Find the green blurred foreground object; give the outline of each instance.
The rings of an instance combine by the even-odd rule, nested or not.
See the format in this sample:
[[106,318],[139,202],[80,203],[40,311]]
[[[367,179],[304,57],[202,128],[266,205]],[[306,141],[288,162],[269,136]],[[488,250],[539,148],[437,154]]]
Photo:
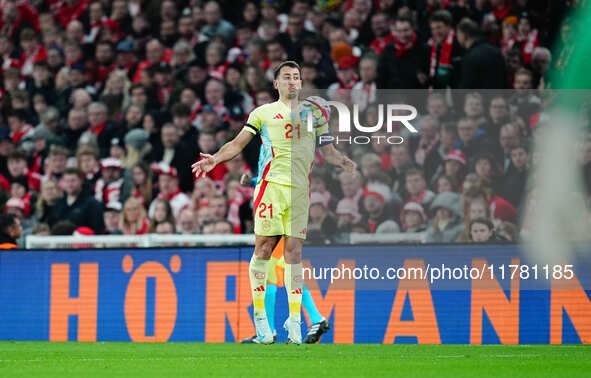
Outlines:
[[0,377],[189,377],[235,376],[246,377],[283,377],[288,376],[311,377],[479,377],[588,377],[591,370],[591,347],[582,345],[488,346],[448,345],[384,345],[376,344],[334,345],[328,344],[295,346],[283,344],[265,345],[185,343],[144,344],[138,343],[65,343],[32,342],[0,342]]

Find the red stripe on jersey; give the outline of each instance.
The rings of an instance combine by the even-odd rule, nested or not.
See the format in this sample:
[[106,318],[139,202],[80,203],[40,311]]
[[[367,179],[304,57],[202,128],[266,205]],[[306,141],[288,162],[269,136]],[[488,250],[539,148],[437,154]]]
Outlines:
[[263,180],[259,191],[256,199],[254,203],[254,211],[255,213],[261,200],[268,183],[268,182]]

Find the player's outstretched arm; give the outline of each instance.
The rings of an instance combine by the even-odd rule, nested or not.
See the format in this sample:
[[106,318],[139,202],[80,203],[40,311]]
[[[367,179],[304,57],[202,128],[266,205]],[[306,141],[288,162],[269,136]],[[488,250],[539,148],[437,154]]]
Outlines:
[[200,160],[192,164],[192,171],[195,177],[197,177],[210,171],[218,164],[225,162],[232,159],[241,152],[254,136],[253,134],[243,129],[235,138],[221,147],[219,151],[212,155],[208,154],[200,153]]
[[320,150],[325,160],[330,164],[338,166],[351,173],[355,171],[357,167],[357,164],[335,148],[333,144],[329,144],[320,147]]

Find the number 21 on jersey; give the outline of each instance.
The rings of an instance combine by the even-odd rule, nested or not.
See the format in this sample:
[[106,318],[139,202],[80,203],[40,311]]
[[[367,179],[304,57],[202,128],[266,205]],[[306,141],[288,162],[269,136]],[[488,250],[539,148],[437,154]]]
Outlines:
[[260,201],[259,205],[259,209],[258,214],[259,218],[267,218],[267,215],[269,215],[269,218],[273,218],[273,211],[272,204],[268,204],[268,205]]

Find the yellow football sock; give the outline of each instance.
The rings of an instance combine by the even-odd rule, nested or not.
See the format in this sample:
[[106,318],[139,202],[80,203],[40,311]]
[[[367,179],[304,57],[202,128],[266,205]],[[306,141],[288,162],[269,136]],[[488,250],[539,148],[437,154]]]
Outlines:
[[266,316],[265,307],[266,282],[267,280],[267,265],[269,260],[265,260],[257,257],[254,254],[250,261],[249,268],[249,274],[252,292],[254,311],[254,316],[257,317]]
[[289,316],[301,321],[301,308],[303,284],[302,267],[302,263],[292,264],[285,263],[284,280],[284,284],[287,292],[289,307]]

